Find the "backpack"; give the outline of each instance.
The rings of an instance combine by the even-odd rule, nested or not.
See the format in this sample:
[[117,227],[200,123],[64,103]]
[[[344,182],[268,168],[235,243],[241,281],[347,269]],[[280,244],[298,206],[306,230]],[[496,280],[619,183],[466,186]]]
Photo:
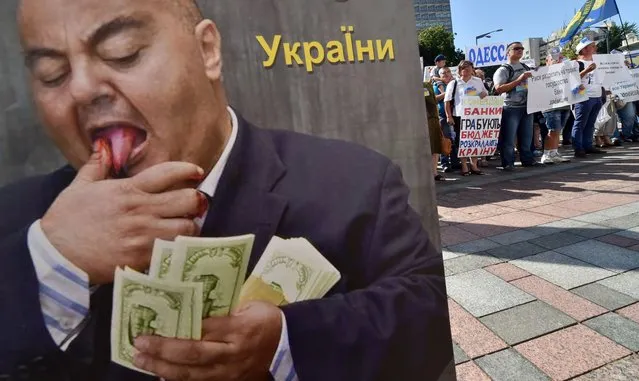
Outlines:
[[[508,79],[506,83],[512,83],[514,79],[515,71],[511,64],[505,63],[507,64],[503,64],[499,67],[507,69],[509,74]],[[526,64],[522,63],[521,64],[526,72],[532,70]]]
[[[457,86],[457,80],[453,80],[454,84],[453,83],[452,100],[450,101],[446,101],[445,104],[449,102],[453,103],[452,104],[452,108],[454,111],[455,107],[455,101]],[[449,85],[450,87],[450,82]]]

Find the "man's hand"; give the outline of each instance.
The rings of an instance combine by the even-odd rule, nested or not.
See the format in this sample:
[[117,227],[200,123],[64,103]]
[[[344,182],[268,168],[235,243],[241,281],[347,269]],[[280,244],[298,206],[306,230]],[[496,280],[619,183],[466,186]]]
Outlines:
[[519,82],[522,82],[532,77],[532,72],[528,71],[520,75],[518,79]]
[[449,116],[448,118],[447,116],[447,121],[450,126],[455,126],[455,123],[454,118]]
[[97,144],[97,149],[87,164],[80,169],[74,181],[58,197],[43,217],[41,223],[42,230],[53,246],[70,261],[88,274],[91,284],[104,284],[113,281],[115,267],[128,266],[140,272],[148,268],[154,239],[172,240],[178,235],[197,235],[199,230],[192,219],[206,211],[207,199],[195,189],[184,189],[184,184],[202,179],[203,171],[194,164],[169,162],[152,167],[129,179],[115,180],[107,179],[111,163],[110,153],[106,144]]
[[482,99],[483,99],[488,96],[488,93],[484,91],[482,91],[479,96],[481,100]]
[[595,63],[590,64],[587,68],[586,71],[588,73],[589,73],[595,70],[597,66]]
[[134,364],[138,367],[170,381],[257,381],[268,380],[271,363],[277,350],[282,329],[281,312],[275,305],[259,302],[252,302],[245,305],[228,317],[214,317],[203,320],[203,341],[172,339],[155,336],[138,337],[135,342],[135,347],[141,352],[134,358]]

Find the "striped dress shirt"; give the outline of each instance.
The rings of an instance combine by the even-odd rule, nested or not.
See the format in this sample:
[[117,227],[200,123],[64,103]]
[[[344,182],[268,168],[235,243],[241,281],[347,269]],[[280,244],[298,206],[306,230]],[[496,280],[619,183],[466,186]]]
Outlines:
[[[88,276],[85,272],[69,261],[55,249],[42,230],[39,220],[31,225],[28,234],[28,246],[39,282],[40,302],[45,324],[53,339],[60,348],[64,351],[78,334],[89,312],[90,296],[95,289],[90,287]],[[282,324],[282,330],[278,347],[270,367],[271,374],[276,381],[293,381],[298,379],[294,366],[288,338],[288,333],[285,316],[281,312]],[[212,197],[216,189],[237,136],[238,124],[237,116],[229,106],[228,111],[232,120],[232,133],[219,160],[198,189]],[[201,227],[207,215],[194,221]]]

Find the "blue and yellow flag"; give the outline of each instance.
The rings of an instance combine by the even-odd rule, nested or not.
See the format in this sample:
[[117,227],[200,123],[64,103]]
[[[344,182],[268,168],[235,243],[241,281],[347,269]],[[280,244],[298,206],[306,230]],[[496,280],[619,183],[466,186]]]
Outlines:
[[587,0],[586,2],[573,18],[565,29],[560,41],[560,45],[563,46],[567,43],[578,33],[582,30],[618,14],[618,8],[615,0]]

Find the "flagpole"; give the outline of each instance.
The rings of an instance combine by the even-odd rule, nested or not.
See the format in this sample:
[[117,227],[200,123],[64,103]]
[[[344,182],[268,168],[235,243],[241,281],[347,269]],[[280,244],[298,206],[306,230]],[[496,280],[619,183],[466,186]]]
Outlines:
[[[627,32],[624,28],[624,23],[621,17],[621,15],[616,0],[613,0],[615,6],[620,20],[622,30],[624,31],[624,38],[626,42],[628,51],[630,54],[630,46],[629,41],[627,37]],[[632,61],[632,56],[630,58]]]

